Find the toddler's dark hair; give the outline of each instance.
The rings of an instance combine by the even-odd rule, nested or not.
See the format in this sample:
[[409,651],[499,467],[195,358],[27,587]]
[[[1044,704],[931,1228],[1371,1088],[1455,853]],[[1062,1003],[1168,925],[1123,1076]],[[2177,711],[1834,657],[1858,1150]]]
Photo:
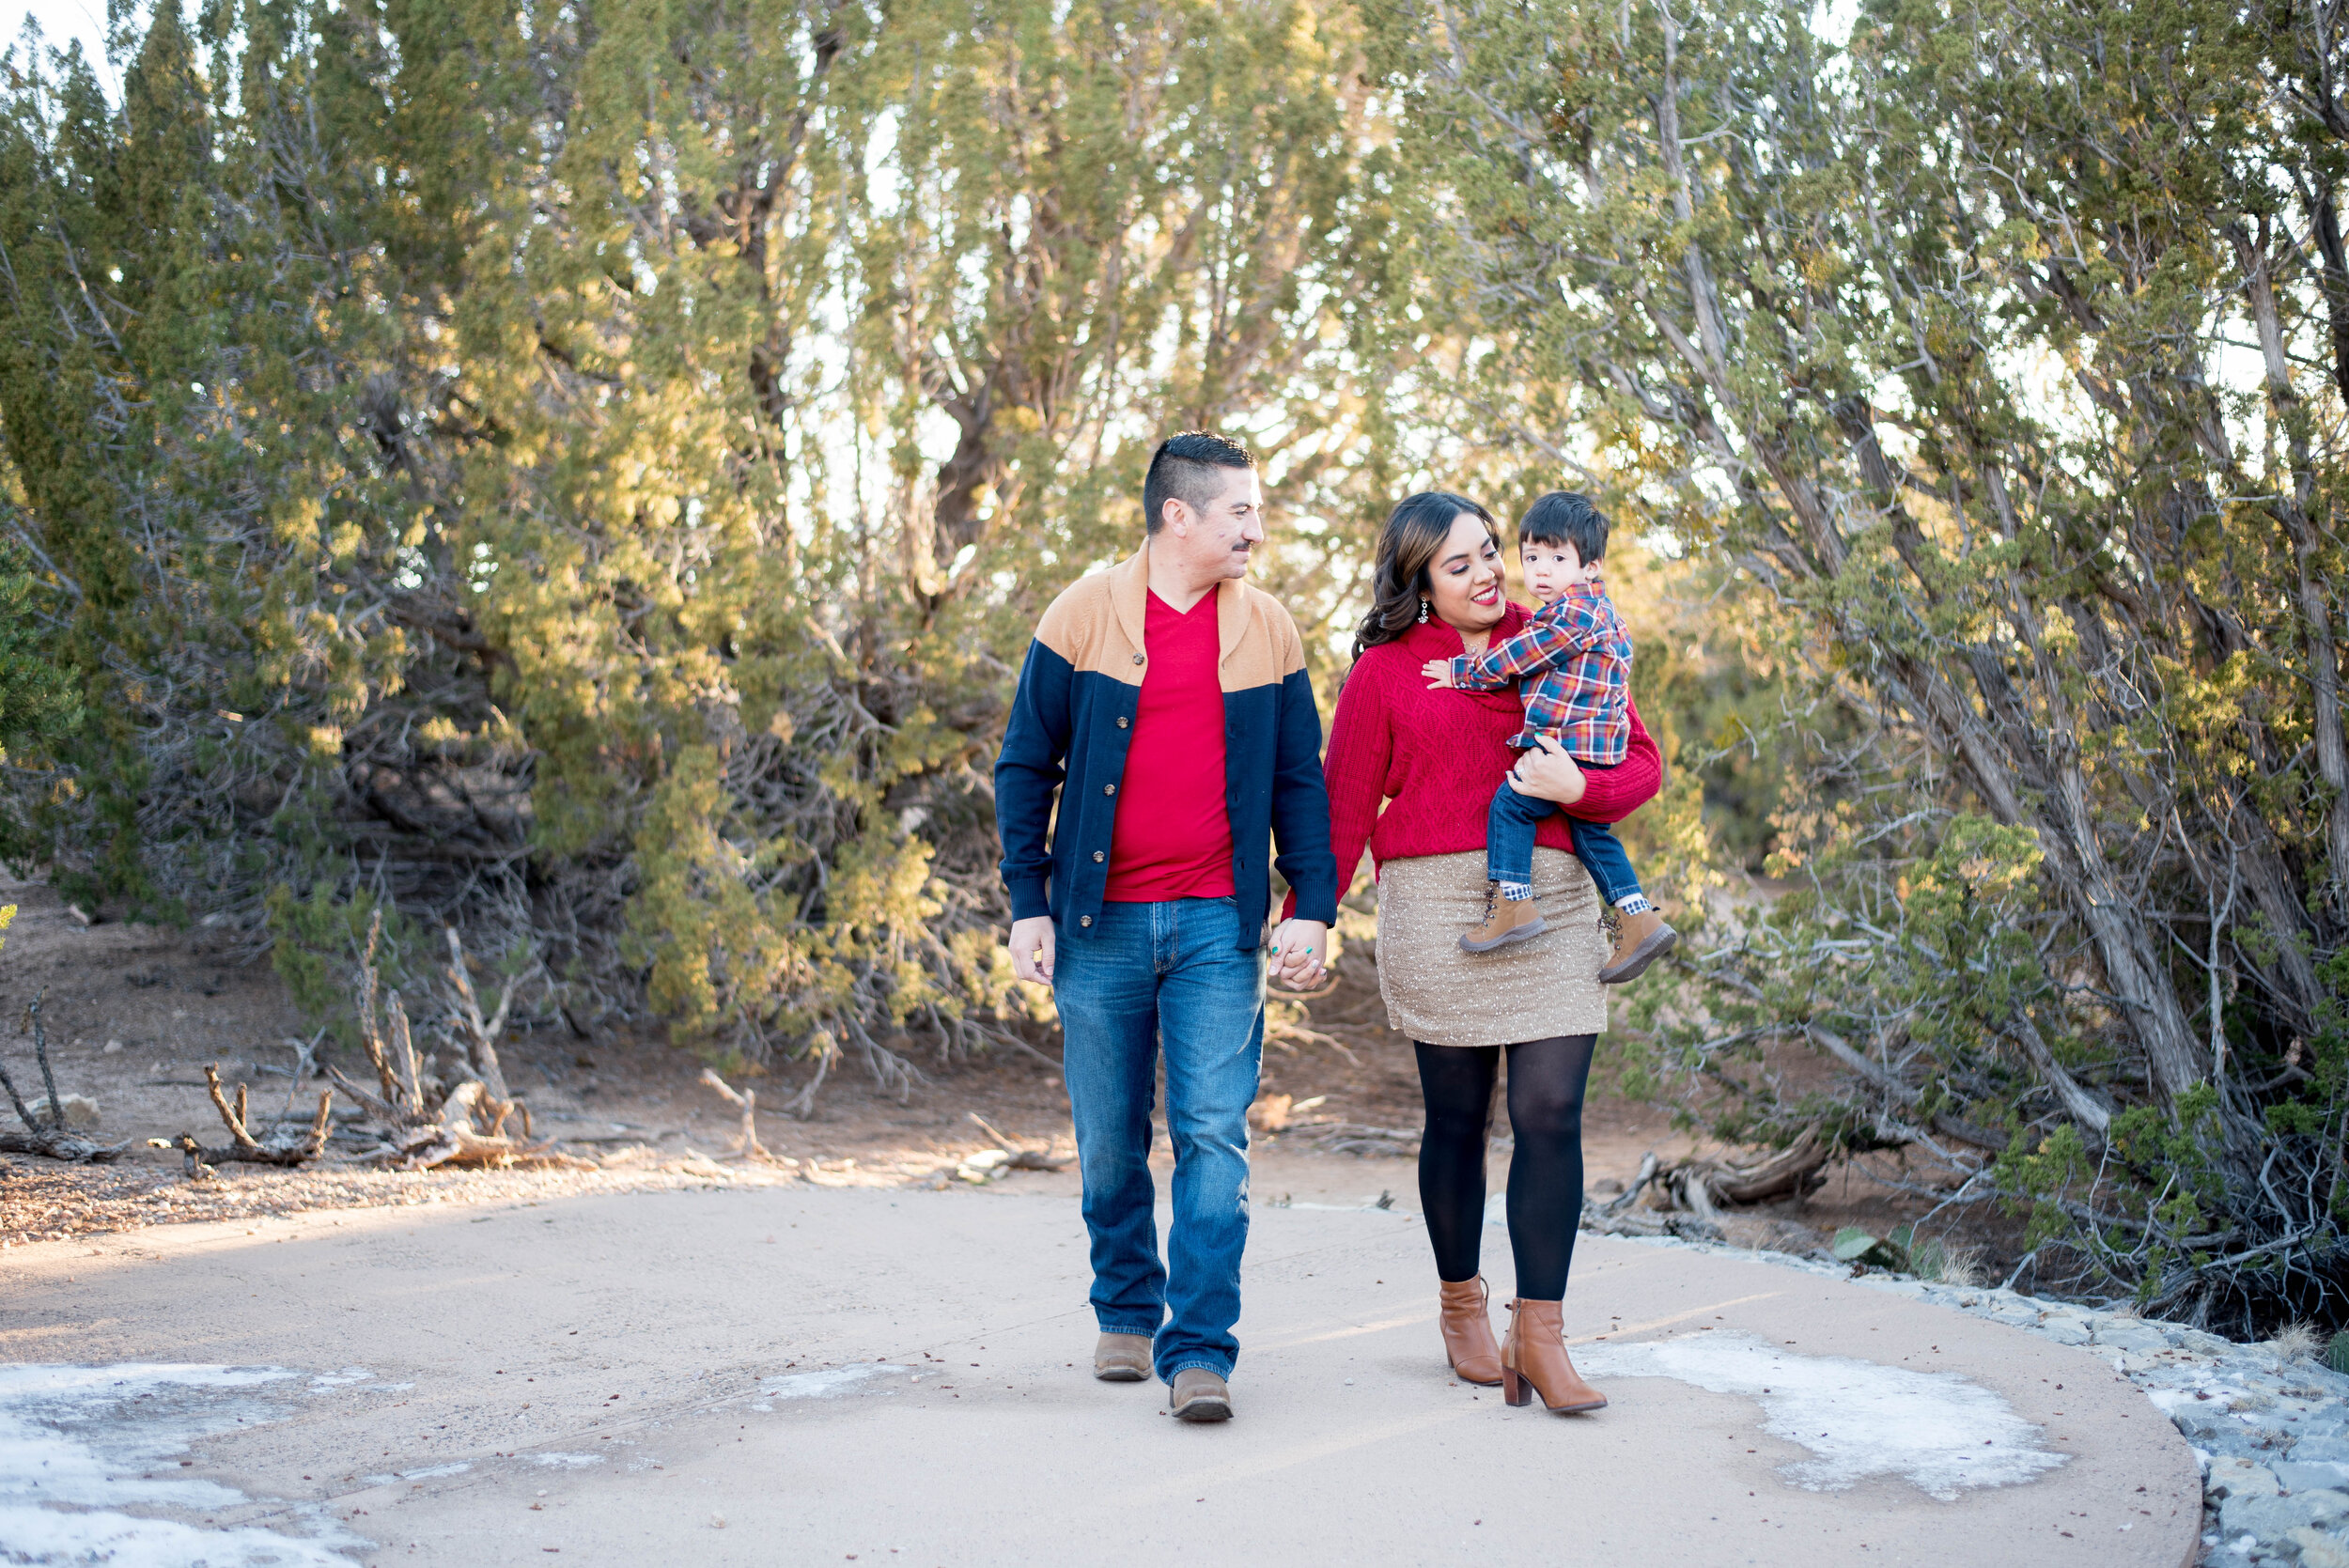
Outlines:
[[1554,546],[1571,542],[1584,566],[1595,563],[1604,559],[1610,525],[1587,497],[1572,492],[1555,491],[1543,495],[1528,509],[1518,523],[1519,545],[1532,544]]

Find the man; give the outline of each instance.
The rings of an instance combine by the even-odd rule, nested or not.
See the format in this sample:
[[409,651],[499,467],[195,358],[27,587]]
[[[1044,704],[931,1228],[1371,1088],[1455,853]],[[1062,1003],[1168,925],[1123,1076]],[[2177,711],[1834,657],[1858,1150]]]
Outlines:
[[[1241,1257],[1249,1224],[1246,1113],[1257,1088],[1262,1046],[1268,834],[1298,903],[1272,943],[1279,978],[1298,987],[1320,978],[1337,892],[1319,754],[1321,728],[1295,623],[1278,601],[1241,582],[1265,526],[1253,458],[1241,444],[1208,432],[1172,436],[1155,452],[1143,487],[1146,538],[1134,557],[1069,586],[1047,611],[1026,658],[995,779],[1015,968],[1020,979],[1052,985],[1064,1030],[1064,1068],[1075,1119],[1098,1328],[1095,1375],[1108,1381],[1165,1380],[1174,1415],[1190,1421],[1228,1420]],[[1148,1157],[1157,1058],[1162,1047],[1175,1171],[1166,1267],[1159,1261]]]

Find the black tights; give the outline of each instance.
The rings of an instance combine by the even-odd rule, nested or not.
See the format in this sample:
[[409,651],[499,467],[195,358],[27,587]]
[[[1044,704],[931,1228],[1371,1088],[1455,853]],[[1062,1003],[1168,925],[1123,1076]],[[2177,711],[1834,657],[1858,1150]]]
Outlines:
[[[1582,1204],[1581,1112],[1596,1035],[1579,1034],[1508,1045],[1507,1107],[1516,1144],[1507,1183],[1506,1208],[1518,1296],[1531,1300],[1560,1300],[1564,1291]],[[1420,1045],[1415,1048],[1427,1116],[1418,1166],[1422,1204],[1440,1279],[1457,1282],[1477,1276],[1486,1199],[1485,1163],[1492,1093],[1503,1048]]]

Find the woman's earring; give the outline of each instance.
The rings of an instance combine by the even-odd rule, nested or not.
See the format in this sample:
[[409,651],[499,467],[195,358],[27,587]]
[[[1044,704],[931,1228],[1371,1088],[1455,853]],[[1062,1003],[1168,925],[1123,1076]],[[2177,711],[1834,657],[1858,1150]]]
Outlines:
[[1430,618],[1431,608],[1430,601],[1425,598],[1422,598],[1417,616],[1417,623],[1425,624]]

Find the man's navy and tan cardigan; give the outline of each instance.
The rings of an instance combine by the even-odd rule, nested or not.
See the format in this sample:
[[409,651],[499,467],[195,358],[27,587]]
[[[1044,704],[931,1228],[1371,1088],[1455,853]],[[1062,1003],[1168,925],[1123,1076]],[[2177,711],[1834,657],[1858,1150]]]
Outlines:
[[[1001,866],[1016,919],[1050,914],[1062,939],[1081,939],[1092,930],[1103,901],[1117,800],[1144,671],[1147,547],[1126,562],[1081,580],[1063,592],[1045,613],[1025,659],[995,776],[996,809],[1003,851]],[[1268,838],[1278,838],[1277,868],[1298,894],[1298,917],[1333,923],[1337,893],[1320,757],[1321,726],[1295,622],[1277,599],[1237,580],[1226,580],[1216,589],[1226,761],[1226,808],[1232,835],[1237,947],[1258,946],[1269,903]]]

